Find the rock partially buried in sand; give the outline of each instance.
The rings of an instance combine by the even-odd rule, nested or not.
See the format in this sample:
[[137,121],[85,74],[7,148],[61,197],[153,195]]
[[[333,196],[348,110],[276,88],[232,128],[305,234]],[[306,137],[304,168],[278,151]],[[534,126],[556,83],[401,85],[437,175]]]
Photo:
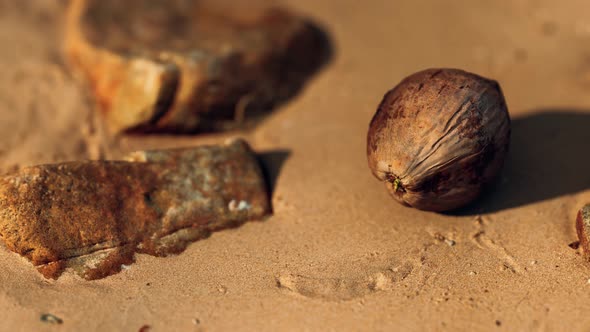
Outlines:
[[266,110],[297,92],[307,77],[321,66],[329,52],[325,35],[308,21],[285,10],[255,1],[238,2],[225,0],[134,0],[122,2],[118,0],[73,0],[68,9],[66,43],[66,52],[71,64],[87,78],[112,131],[206,131],[233,128],[243,118],[246,108],[249,113]]
[[270,202],[262,172],[255,155],[244,141],[238,140],[222,146],[207,146],[186,149],[136,152],[124,161],[87,161],[29,167],[0,179],[0,234],[9,249],[29,259],[46,278],[57,278],[67,267],[89,280],[104,277],[120,271],[122,264],[132,263],[135,252],[161,256],[183,251],[189,243],[205,237],[214,231],[239,225],[249,220],[260,219],[270,213]]
[[581,246],[586,257],[590,260],[590,203],[581,209],[578,214],[576,222],[576,227],[577,233],[579,240],[580,246]]

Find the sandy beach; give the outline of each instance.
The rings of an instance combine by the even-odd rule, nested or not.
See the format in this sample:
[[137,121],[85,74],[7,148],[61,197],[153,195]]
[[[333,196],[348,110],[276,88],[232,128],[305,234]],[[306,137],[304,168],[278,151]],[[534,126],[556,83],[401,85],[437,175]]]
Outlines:
[[[222,142],[231,137],[243,137],[258,151],[271,175],[273,217],[216,233],[189,246],[182,254],[161,258],[138,254],[134,265],[113,276],[89,282],[67,272],[57,280],[45,280],[28,261],[0,245],[0,331],[136,331],[147,325],[150,331],[418,331],[582,331],[590,327],[590,262],[568,245],[577,240],[574,224],[577,211],[590,200],[590,3],[583,0],[560,2],[545,0],[460,1],[410,0],[387,1],[285,0],[284,5],[312,18],[331,37],[333,56],[296,97],[274,111],[252,130],[200,135],[132,135],[108,138],[87,89],[73,76],[62,55],[65,1],[51,0],[20,1],[0,0],[0,173],[7,173],[29,165],[87,159],[114,159],[133,150],[191,146]],[[512,142],[504,169],[495,188],[468,207],[457,212],[441,214],[421,211],[398,205],[369,171],[365,153],[368,124],[385,92],[411,73],[431,67],[461,68],[500,82],[512,120]],[[61,318],[62,324],[52,324],[39,319],[45,313]]]

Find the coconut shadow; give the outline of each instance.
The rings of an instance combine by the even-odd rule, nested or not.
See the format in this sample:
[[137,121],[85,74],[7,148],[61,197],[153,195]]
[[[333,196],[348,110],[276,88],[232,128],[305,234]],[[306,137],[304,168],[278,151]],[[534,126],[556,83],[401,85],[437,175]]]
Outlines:
[[502,173],[494,184],[487,189],[476,201],[466,207],[447,213],[451,215],[465,216],[497,212],[584,191],[590,189],[590,110],[564,109],[539,109],[526,116],[513,119],[511,143]]

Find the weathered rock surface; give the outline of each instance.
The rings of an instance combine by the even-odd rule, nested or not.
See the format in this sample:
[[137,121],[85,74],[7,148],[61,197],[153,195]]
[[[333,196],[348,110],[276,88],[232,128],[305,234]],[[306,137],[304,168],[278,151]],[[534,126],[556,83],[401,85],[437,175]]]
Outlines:
[[581,209],[578,214],[576,222],[576,228],[579,240],[580,246],[581,246],[586,257],[590,259],[590,203]]
[[67,22],[66,51],[70,63],[86,77],[112,131],[185,131],[220,130],[233,127],[243,120],[245,111],[254,116],[296,93],[307,77],[323,63],[328,52],[324,34],[308,21],[281,8],[262,4],[258,1],[237,3],[225,0],[134,0],[122,2],[117,0],[73,0],[69,6]]
[[183,251],[189,243],[205,237],[214,231],[239,225],[249,220],[260,219],[270,213],[270,204],[265,182],[256,157],[244,141],[238,140],[222,146],[208,146],[186,149],[136,152],[124,161],[90,161],[34,166],[0,179],[0,235],[8,248],[30,260],[46,278],[56,278],[68,267],[87,279],[101,278],[120,271],[121,265],[132,263],[135,252],[161,256]]

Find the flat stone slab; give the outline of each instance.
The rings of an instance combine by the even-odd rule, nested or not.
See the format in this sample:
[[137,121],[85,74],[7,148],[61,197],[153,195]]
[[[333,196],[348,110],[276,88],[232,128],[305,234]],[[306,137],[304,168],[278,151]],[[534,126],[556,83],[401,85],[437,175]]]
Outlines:
[[220,146],[207,146],[185,149],[135,152],[123,161],[90,161],[34,166],[0,178],[0,235],[9,249],[27,258],[46,278],[57,278],[67,267],[88,280],[104,277],[120,271],[122,264],[132,264],[135,252],[159,256],[182,252],[191,242],[207,237],[211,232],[239,225],[250,220],[259,220],[271,212],[267,187],[256,156],[244,141],[236,140]]
[[66,28],[66,53],[71,65],[85,77],[111,130],[115,132],[127,131],[170,132],[202,131],[230,129],[267,110],[296,93],[305,81],[326,59],[327,52],[325,36],[318,28],[305,19],[286,10],[257,1],[199,0],[134,0],[122,2],[118,0],[74,0],[69,4]]

